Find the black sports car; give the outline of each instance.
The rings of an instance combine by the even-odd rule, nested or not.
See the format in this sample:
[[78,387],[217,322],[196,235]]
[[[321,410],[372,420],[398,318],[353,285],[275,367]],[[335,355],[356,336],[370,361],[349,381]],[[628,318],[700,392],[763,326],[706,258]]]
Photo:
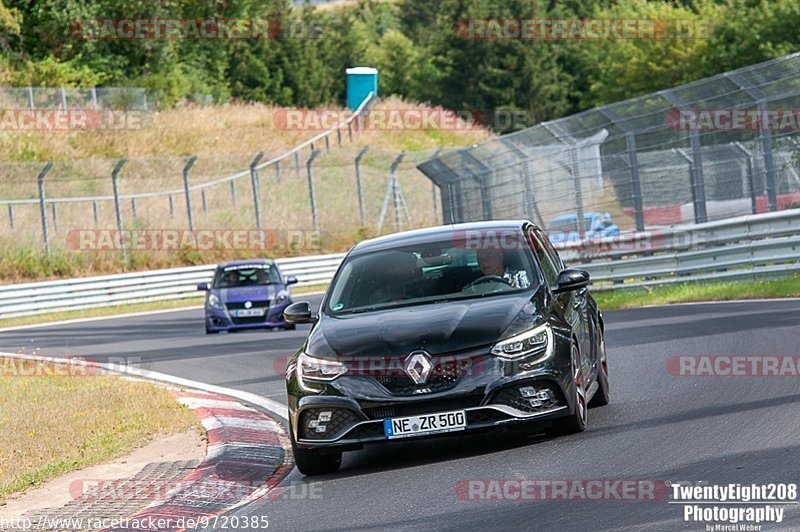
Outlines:
[[485,222],[437,227],[385,236],[360,243],[349,252],[337,272],[316,314],[307,302],[293,303],[284,312],[287,324],[313,323],[303,347],[290,359],[286,372],[291,437],[296,465],[306,475],[334,472],[340,467],[342,451],[359,449],[367,443],[507,426],[550,430],[558,434],[582,432],[587,424],[587,408],[609,403],[608,370],[603,337],[603,317],[588,290],[589,273],[566,268],[542,231],[529,220]]

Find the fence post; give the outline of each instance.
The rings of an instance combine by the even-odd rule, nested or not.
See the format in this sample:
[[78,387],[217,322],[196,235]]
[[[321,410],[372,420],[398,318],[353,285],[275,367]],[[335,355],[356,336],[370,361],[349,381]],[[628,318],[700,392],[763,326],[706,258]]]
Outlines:
[[53,228],[56,233],[59,231],[58,220],[57,207],[55,202],[51,202],[51,210],[53,222]]
[[349,141],[352,145],[353,138],[352,127],[352,122],[348,122],[348,133]]
[[[399,231],[401,225],[400,210],[400,203],[402,199],[397,178],[397,168],[407,153],[401,152],[393,162],[390,167],[390,176],[388,181],[386,193],[379,217],[378,226],[378,232],[381,231],[384,221],[389,202],[391,197],[393,208],[395,212],[395,230]],[[408,219],[407,211],[406,215]]]
[[131,198],[131,205],[132,217],[135,219],[137,217],[136,206],[136,202],[135,198]]
[[404,158],[406,154],[404,150],[398,156],[392,164],[390,168],[390,171],[393,189],[393,207],[395,211],[395,226],[397,231],[399,231],[402,225],[400,211],[400,194],[397,176],[397,169]]
[[696,185],[697,181],[695,171],[696,166],[693,157],[686,153],[686,151],[682,148],[676,148],[672,150],[678,154],[683,158],[684,158],[689,165],[690,187],[692,198],[695,223],[702,223],[708,221],[703,216],[703,210],[700,206],[700,196],[699,198]]
[[692,151],[692,159],[694,183],[693,185],[696,190],[696,217],[699,221],[696,223],[703,223],[708,221],[705,189],[704,182],[704,176],[702,164],[701,146],[699,136],[699,131],[694,127],[690,132],[690,139]]
[[261,232],[260,192],[259,174],[256,167],[264,156],[264,151],[258,153],[250,165],[250,171],[252,189],[254,204],[256,227]]
[[320,153],[319,150],[313,150],[310,157],[307,162],[307,174],[308,188],[313,225],[315,233],[319,235],[320,231],[316,207],[313,178],[312,166],[314,161]]
[[523,192],[524,196],[522,205],[525,210],[525,215],[534,218],[543,229],[545,227],[543,218],[538,209],[538,205],[535,199],[532,187],[532,171],[530,165],[530,161],[523,150],[517,146],[509,139],[503,139],[501,136],[500,140],[505,146],[509,148],[520,161],[520,175],[523,185]]
[[91,96],[93,109],[96,111],[98,109],[97,90],[96,88],[92,88],[91,91]]
[[168,196],[169,200],[169,204],[170,218],[174,218],[174,202],[173,195],[170,193]]
[[112,184],[114,200],[116,221],[119,234],[119,241],[122,248],[123,259],[127,264],[128,260],[127,246],[124,241],[123,224],[121,208],[120,203],[118,183],[118,176],[122,168],[126,164],[126,159],[122,158],[116,165],[112,172]]
[[93,206],[93,218],[95,226],[95,227],[99,226],[99,218],[98,205],[96,200],[93,200],[92,204]]
[[748,188],[751,204],[751,214],[757,214],[757,193],[755,189],[754,176],[753,157],[752,152],[743,146],[739,141],[736,141],[731,144],[740,151],[746,157],[746,169]]
[[[430,178],[431,182],[432,202],[434,217],[434,224],[438,223],[439,218],[437,196],[437,184]],[[431,157],[431,159],[437,159],[440,153],[443,151],[444,147],[438,147],[435,151]]]
[[[768,127],[761,127],[760,132],[762,145],[763,157],[766,173],[766,177],[765,181],[767,198],[770,212],[778,211],[776,183],[776,171],[774,163],[772,147],[771,132]],[[759,111],[759,116],[767,116],[767,106],[764,100],[762,99],[758,101],[757,107]]]
[[300,170],[299,151],[295,151],[294,153],[295,163],[295,175],[299,175]]
[[194,234],[194,229],[189,181],[189,172],[197,159],[197,155],[192,155],[183,169],[183,181],[185,198],[186,202],[188,221],[189,229],[190,233]]
[[38,188],[40,212],[42,227],[42,231],[45,251],[47,256],[50,256],[50,251],[48,233],[47,218],[44,187],[44,179],[46,175],[51,169],[54,164],[51,162],[47,162],[37,177],[37,184]]
[[337,137],[338,147],[341,147],[342,145],[342,138],[341,127],[337,128]]
[[631,131],[626,134],[626,146],[628,153],[628,162],[630,170],[632,191],[634,203],[634,211],[637,231],[644,231],[645,229],[643,206],[643,201],[641,189],[641,180],[639,172],[638,160],[636,148],[635,136]]
[[355,165],[356,187],[360,218],[360,222],[362,227],[366,226],[365,210],[360,167],[361,160],[369,149],[369,146],[363,147],[355,158]]
[[[777,200],[776,179],[776,169],[774,164],[772,144],[771,131],[769,127],[760,127],[760,137],[762,148],[762,156],[764,163],[766,173],[765,180],[765,185],[769,209],[770,213],[778,210]],[[756,86],[749,80],[737,73],[733,72],[729,72],[722,75],[732,81],[751,98],[755,101],[758,111],[760,117],[767,116],[767,95],[761,88]]]
[[12,230],[15,229],[15,223],[14,219],[13,206],[12,204],[8,204],[7,208],[8,208],[10,227]]
[[281,178],[281,168],[280,163],[281,165],[281,161],[279,158],[275,163],[275,174],[276,182],[280,184]]
[[231,180],[230,183],[231,196],[232,206],[236,207],[236,195],[235,184],[235,180]]
[[206,193],[205,189],[201,189],[201,197],[202,209],[204,213],[207,213],[207,208]]
[[325,142],[326,152],[330,153],[330,148],[329,135],[326,135],[325,138]]
[[35,106],[33,92],[33,88],[29,86],[28,88],[27,86],[28,100],[29,107],[31,110],[35,109]]

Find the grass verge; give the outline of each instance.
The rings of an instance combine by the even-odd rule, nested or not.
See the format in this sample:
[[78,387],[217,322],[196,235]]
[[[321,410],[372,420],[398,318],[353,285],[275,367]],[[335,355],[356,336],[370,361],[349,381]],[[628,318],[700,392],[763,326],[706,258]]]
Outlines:
[[659,286],[650,288],[594,292],[593,295],[602,310],[609,310],[678,303],[756,299],[768,299],[788,297],[800,297],[800,274],[789,278],[772,280],[681,284]]
[[21,363],[12,359],[0,359],[0,445],[0,501],[12,494],[26,489],[68,472],[108,461],[125,455],[160,435],[171,435],[194,427],[200,430],[195,415],[188,409],[178,403],[168,391],[154,384],[126,380],[111,376],[73,377],[37,376],[28,377],[8,376],[14,373],[10,365]]

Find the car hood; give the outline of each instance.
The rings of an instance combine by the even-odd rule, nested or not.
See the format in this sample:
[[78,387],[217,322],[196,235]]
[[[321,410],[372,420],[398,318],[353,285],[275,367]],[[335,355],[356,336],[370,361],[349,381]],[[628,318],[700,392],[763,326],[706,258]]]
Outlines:
[[306,350],[311,356],[382,356],[405,355],[416,349],[424,349],[432,354],[451,354],[490,346],[499,340],[531,327],[543,320],[541,316],[543,289],[532,295],[529,291],[519,295],[496,296],[478,299],[415,306],[336,317],[324,315],[312,330],[307,341]]
[[283,289],[283,285],[266,285],[228,288],[213,289],[224,303],[236,303],[248,301],[254,301],[273,300],[277,298],[277,293]]

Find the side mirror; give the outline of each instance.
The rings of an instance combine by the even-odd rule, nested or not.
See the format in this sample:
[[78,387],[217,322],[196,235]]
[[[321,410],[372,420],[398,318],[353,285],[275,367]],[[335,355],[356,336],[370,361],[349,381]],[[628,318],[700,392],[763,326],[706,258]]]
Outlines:
[[581,270],[568,268],[561,271],[558,276],[557,280],[558,286],[554,293],[561,293],[578,290],[587,287],[590,281],[590,276],[588,272]]
[[208,291],[209,289],[209,284],[206,282],[202,282],[197,284],[197,290],[200,291]]
[[319,317],[312,313],[310,303],[306,301],[300,301],[287,306],[283,313],[285,321],[289,324],[296,324],[313,323],[317,321]]
[[293,276],[288,276],[286,279],[286,284],[289,285],[297,284],[299,282],[298,281],[297,277]]

